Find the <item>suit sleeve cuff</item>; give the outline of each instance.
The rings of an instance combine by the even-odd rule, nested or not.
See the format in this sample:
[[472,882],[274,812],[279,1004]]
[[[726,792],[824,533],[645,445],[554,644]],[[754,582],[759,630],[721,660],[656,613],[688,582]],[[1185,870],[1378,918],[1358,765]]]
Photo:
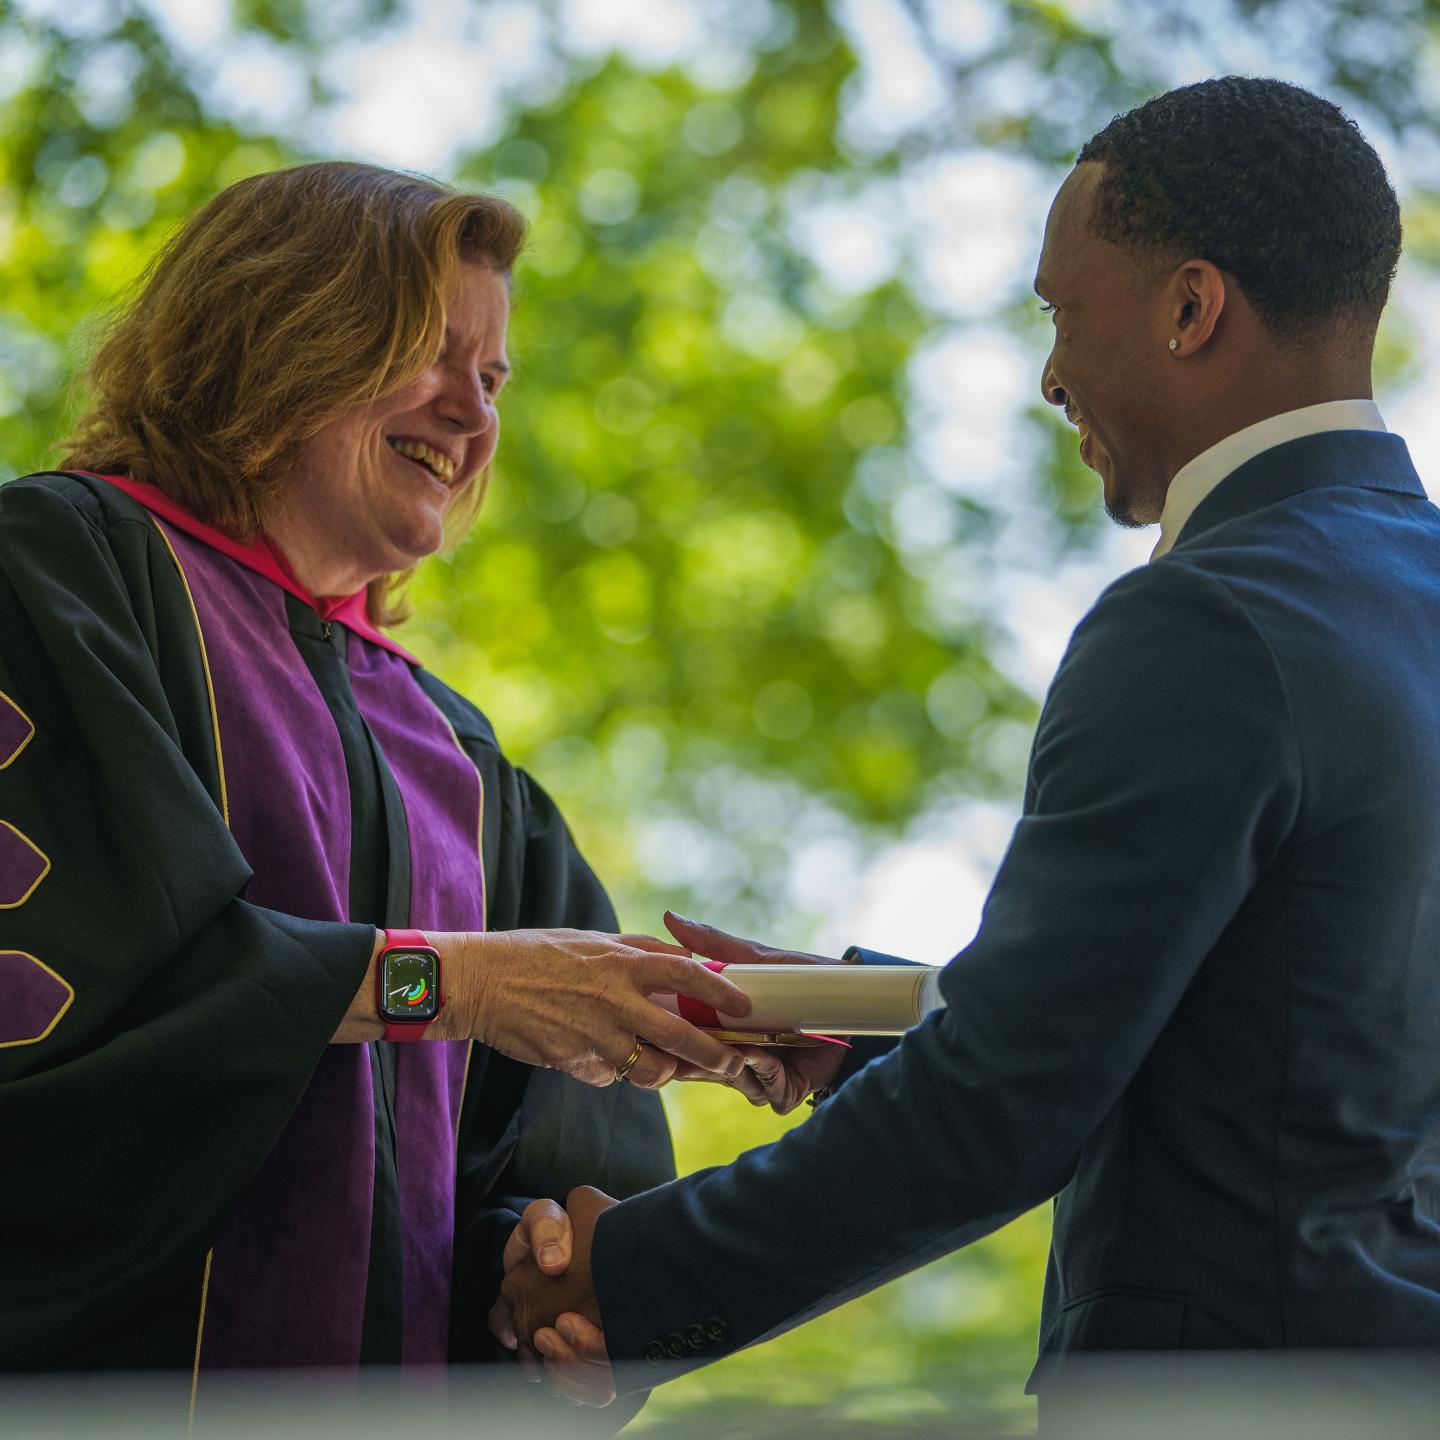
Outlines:
[[841,955],[841,963],[888,966],[921,966],[924,962],[918,962],[881,952],[866,949],[851,944]]
[[[893,1036],[854,1038],[830,1089],[838,1089],[873,1060],[889,1052],[900,1038]],[[890,966],[916,966],[922,963],[852,945],[842,953],[841,963]]]

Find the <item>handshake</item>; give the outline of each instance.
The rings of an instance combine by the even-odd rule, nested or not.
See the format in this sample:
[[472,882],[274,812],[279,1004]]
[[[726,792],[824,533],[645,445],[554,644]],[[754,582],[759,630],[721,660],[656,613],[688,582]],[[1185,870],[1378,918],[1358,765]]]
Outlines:
[[607,1406],[617,1396],[591,1273],[591,1256],[597,1218],[619,1201],[587,1185],[570,1191],[565,1210],[554,1200],[538,1199],[528,1206],[505,1247],[502,1292],[489,1315],[490,1331],[503,1346],[517,1353],[523,1375],[538,1384],[548,1376],[558,1392],[573,1401],[595,1407]]
[[[516,1353],[523,1373],[536,1384],[548,1378],[559,1393],[578,1403],[603,1408],[617,1397],[592,1276],[591,1257],[598,1218],[619,1201],[588,1185],[571,1190],[563,1209],[555,1200],[541,1199],[530,1203],[504,1248],[502,1293],[489,1314],[489,1328],[499,1343]],[[835,1045],[786,1049],[736,1043],[746,1066],[733,1080],[681,1061],[671,1079],[729,1084],[757,1106],[767,1105],[784,1115],[835,1080],[846,1049]],[[676,938],[696,952],[729,962],[833,964],[822,957],[773,949],[667,914],[667,924]]]

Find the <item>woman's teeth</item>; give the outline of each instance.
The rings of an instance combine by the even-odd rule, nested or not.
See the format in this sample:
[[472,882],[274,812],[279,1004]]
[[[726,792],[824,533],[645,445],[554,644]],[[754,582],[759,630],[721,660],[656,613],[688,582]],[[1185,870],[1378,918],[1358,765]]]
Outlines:
[[453,482],[455,474],[455,463],[446,455],[421,442],[404,439],[389,439],[388,444],[399,454],[422,464],[447,485]]

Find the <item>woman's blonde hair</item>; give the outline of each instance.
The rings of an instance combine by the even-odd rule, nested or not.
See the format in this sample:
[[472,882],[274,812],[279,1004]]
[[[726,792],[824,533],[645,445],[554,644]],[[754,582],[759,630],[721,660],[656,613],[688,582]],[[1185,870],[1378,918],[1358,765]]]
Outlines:
[[[63,465],[150,481],[206,521],[243,540],[260,533],[285,487],[293,448],[356,404],[367,404],[417,378],[441,350],[444,329],[443,292],[452,267],[461,260],[484,263],[508,278],[525,239],[526,223],[515,207],[491,195],[458,192],[425,178],[358,163],[325,161],[258,175],[229,186],[197,211],[162,249],[111,321],[81,380],[91,405],[61,445]],[[398,594],[406,574],[371,582],[369,612],[382,625],[405,618]],[[479,509],[486,477],[480,477],[446,523],[453,536],[465,533]]]

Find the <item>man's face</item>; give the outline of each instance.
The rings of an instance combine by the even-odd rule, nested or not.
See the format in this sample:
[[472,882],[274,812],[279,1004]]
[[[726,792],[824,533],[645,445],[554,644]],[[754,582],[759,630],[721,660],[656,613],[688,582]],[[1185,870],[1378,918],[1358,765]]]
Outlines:
[[1132,526],[1158,521],[1169,481],[1156,442],[1165,431],[1164,387],[1157,378],[1168,357],[1162,316],[1157,313],[1158,283],[1127,251],[1092,234],[1088,220],[1103,167],[1089,161],[1073,170],[1058,192],[1049,215],[1035,283],[1037,293],[1053,310],[1054,340],[1041,379],[1046,402],[1062,407],[1080,432],[1080,458],[1101,477],[1106,510],[1119,524]]

